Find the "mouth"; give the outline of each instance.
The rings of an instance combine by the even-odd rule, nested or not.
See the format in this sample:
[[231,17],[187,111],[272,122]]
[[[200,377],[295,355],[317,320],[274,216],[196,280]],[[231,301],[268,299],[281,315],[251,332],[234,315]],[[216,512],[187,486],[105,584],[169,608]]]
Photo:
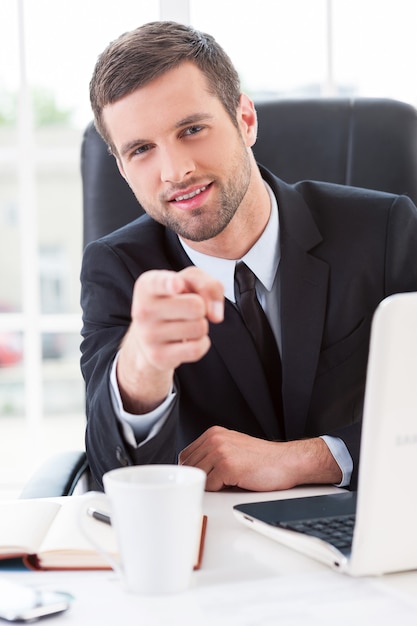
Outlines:
[[177,196],[172,200],[175,202],[187,200],[188,200],[200,194],[206,190],[208,186],[208,185],[201,187],[192,191],[189,193]]
[[177,207],[185,210],[188,209],[198,208],[207,198],[211,188],[212,183],[207,183],[209,184],[199,186],[189,190],[185,193],[178,192],[177,194],[173,194],[168,201],[174,205],[174,203]]

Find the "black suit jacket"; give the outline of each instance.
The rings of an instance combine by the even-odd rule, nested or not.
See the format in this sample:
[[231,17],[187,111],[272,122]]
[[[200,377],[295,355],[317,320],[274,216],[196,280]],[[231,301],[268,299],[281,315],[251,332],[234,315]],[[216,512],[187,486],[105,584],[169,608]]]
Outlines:
[[363,400],[371,320],[378,303],[389,294],[417,290],[417,209],[408,197],[311,181],[288,185],[262,168],[263,175],[274,191],[279,206],[281,259],[280,265],[283,391],[285,434],[281,432],[274,413],[262,368],[252,342],[235,307],[226,300],[224,323],[210,326],[212,346],[207,355],[196,363],[183,365],[176,370],[176,384],[179,391],[175,406],[159,435],[135,450],[126,443],[112,407],[108,377],[112,362],[130,322],[131,297],[135,280],[145,270],[166,268],[179,270],[191,263],[174,233],[145,216],[88,246],[85,251],[81,275],[83,319],[82,368],[87,390],[87,414],[86,449],[92,472],[99,484],[104,472],[121,465],[147,463],[175,463],[180,450],[212,425],[220,425],[266,439],[296,439],[329,434],[343,439],[354,461],[352,487],[356,486]]

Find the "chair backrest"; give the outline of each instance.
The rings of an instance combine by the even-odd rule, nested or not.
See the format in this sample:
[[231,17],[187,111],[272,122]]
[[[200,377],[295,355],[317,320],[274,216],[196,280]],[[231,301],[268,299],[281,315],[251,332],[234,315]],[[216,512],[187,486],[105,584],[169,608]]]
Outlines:
[[[395,100],[367,98],[349,99],[327,99],[277,100],[257,103],[259,129],[254,151],[256,159],[278,176],[288,182],[311,179],[350,185],[408,195],[417,203],[417,110],[412,106]],[[106,146],[91,122],[84,132],[81,160],[84,222],[84,245],[110,232],[134,219],[143,212],[130,189],[118,171],[114,158],[108,154]]]

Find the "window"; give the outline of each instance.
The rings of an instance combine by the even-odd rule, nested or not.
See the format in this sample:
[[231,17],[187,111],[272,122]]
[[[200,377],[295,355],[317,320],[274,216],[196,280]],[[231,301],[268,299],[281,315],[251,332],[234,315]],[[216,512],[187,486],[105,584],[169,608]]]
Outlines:
[[277,97],[344,96],[390,97],[417,104],[417,85],[415,79],[415,0],[293,0],[242,0],[238,2],[223,0],[212,0],[208,3],[197,0],[190,0],[190,18],[193,25],[214,35],[226,49],[239,71],[243,87],[254,98]]
[[239,72],[243,89],[253,97],[260,98],[307,95],[316,96],[321,95],[326,79],[327,29],[326,0],[259,0],[255,3],[248,0],[242,0],[238,3],[221,0],[213,0],[209,3],[191,0],[191,21],[193,25],[214,35],[227,51]]
[[98,54],[108,42],[122,32],[159,16],[159,3],[155,0],[140,3],[129,0],[119,0],[116,12],[113,4],[96,0],[2,0],[0,8],[0,57],[8,61],[0,65],[0,260],[1,270],[0,293],[0,491],[15,493],[45,457],[63,449],[82,449],[84,444],[84,389],[79,364],[81,316],[79,305],[79,274],[82,249],[82,196],[79,160],[82,132],[91,118],[88,96],[88,83]]

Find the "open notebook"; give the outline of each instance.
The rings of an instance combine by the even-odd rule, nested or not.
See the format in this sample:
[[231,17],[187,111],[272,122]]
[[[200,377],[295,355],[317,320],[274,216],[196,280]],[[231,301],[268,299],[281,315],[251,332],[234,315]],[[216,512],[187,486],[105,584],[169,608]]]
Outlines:
[[[358,491],[311,497],[269,501],[236,505],[233,510],[238,519],[253,529],[306,554],[352,575],[374,575],[417,568],[417,292],[389,296],[379,306],[373,318],[368,366],[363,420]],[[332,526],[333,539],[327,540],[327,526]],[[345,536],[351,534],[351,543]]]

